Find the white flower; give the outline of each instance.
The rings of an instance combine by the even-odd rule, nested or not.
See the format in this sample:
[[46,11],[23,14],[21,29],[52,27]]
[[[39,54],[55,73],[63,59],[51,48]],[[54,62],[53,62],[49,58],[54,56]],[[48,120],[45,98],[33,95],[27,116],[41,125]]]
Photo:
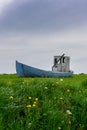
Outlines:
[[47,87],[43,88],[47,90],[49,88]]
[[58,130],[61,130],[61,127],[58,127]]
[[71,110],[67,110],[66,112],[68,115],[72,115],[73,114],[69,111]]
[[71,121],[69,121],[69,124],[71,124]]

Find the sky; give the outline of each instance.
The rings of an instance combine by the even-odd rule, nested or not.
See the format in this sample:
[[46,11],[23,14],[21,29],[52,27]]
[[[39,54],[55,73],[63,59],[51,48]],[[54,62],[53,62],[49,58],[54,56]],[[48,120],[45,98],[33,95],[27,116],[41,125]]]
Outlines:
[[87,0],[0,0],[0,73],[16,73],[15,62],[17,60],[25,64],[42,69],[47,70],[51,70],[53,63],[53,56],[57,55],[61,55],[65,52],[66,56],[70,56],[70,67],[74,72],[75,73],[87,73],[87,19]]

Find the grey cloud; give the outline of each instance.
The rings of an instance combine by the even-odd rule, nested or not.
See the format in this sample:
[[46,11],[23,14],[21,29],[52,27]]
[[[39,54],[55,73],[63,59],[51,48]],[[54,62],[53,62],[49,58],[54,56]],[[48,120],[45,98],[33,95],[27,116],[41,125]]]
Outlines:
[[86,6],[87,2],[85,0],[75,1],[76,0],[72,1],[66,0],[67,1],[53,0],[34,0],[35,1],[31,2],[26,1],[25,3],[21,4],[18,6],[15,4],[12,8],[7,11],[6,15],[2,20],[0,26],[1,29],[7,31],[5,30],[22,31],[35,32],[39,31],[43,32],[44,30],[49,32],[50,31],[58,31],[66,29],[76,27],[74,26],[79,26],[79,24],[86,23],[87,21],[87,10]]

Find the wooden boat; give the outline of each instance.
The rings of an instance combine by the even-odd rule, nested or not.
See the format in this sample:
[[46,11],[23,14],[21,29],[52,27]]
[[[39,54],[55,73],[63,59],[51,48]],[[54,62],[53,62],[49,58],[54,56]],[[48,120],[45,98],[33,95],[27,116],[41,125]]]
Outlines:
[[[73,72],[74,71],[63,71],[65,70],[60,71],[56,70],[58,71],[55,71],[55,68],[59,69],[58,68],[57,66],[56,68],[58,61],[60,61],[61,60],[63,56],[60,58],[61,57],[57,57],[59,58],[57,62],[55,59],[56,63],[56,64],[53,65],[52,70],[53,71],[49,71],[43,70],[33,67],[26,65],[17,61],[16,62],[16,71],[19,76],[24,77],[67,77],[72,76]],[[59,65],[61,64],[61,63],[57,65],[60,67]],[[64,65],[62,68],[64,69]]]

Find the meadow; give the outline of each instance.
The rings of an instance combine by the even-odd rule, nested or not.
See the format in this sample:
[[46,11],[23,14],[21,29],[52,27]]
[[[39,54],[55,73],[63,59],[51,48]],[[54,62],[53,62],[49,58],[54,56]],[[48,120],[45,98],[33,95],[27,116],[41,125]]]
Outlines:
[[0,130],[87,130],[87,74],[83,74],[73,75],[72,77],[66,78],[21,78],[19,77],[15,74],[4,74],[0,75]]

